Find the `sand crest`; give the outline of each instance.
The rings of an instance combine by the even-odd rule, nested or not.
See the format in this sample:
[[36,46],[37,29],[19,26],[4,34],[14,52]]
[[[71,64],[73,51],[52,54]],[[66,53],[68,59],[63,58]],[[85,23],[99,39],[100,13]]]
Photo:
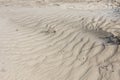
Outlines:
[[[115,11],[117,7],[106,5],[106,2],[90,2],[88,5],[88,2],[79,2],[79,3],[63,1],[42,1],[35,2],[34,0],[28,1],[21,1],[23,0],[17,1],[0,1],[2,3],[0,9],[0,80],[120,80],[120,47],[119,49],[120,41],[120,28],[119,11]],[[20,5],[15,5],[18,4]]]

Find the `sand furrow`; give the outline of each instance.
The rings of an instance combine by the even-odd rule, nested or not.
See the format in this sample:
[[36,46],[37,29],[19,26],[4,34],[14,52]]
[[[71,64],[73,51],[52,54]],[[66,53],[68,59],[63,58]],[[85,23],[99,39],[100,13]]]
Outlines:
[[[107,9],[105,10],[91,10],[87,9],[87,10],[77,8],[73,5],[68,5],[68,7],[66,3],[65,7],[67,8],[62,8],[61,9],[62,5],[55,7],[50,6],[45,8],[44,7],[38,8],[19,8],[19,10],[16,8],[12,9],[8,8],[1,8],[0,13],[0,18],[1,22],[0,27],[0,65],[3,65],[0,68],[0,78],[3,80],[59,80],[102,80],[106,79],[113,80],[110,76],[119,75],[117,71],[119,71],[120,69],[115,69],[113,67],[119,66],[117,61],[119,61],[119,44],[112,40],[117,38],[113,36],[111,41],[107,39],[115,34],[119,35],[119,21],[113,21],[111,15],[111,11]],[[112,73],[113,68],[116,72]],[[2,68],[6,69],[5,73]],[[75,8],[70,8],[72,6]],[[5,75],[1,72],[3,71]],[[4,64],[1,63],[4,62]]]

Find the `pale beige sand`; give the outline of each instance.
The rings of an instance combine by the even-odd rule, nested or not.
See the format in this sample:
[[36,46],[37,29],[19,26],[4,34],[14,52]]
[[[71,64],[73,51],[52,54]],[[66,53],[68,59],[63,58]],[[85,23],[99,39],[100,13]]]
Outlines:
[[5,7],[5,6],[0,7],[0,80],[120,80],[120,49],[118,44],[113,44],[107,43],[104,38],[109,36],[112,34],[119,36],[120,34],[120,26],[119,13],[102,3],[89,3],[91,4],[85,3],[50,3],[43,6],[34,6],[34,5],[27,7],[15,6],[13,5]]

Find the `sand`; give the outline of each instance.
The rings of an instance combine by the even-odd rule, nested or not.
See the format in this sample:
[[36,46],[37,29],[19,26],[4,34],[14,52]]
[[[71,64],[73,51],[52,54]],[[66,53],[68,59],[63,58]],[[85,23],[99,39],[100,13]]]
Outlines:
[[23,0],[18,1],[13,0],[9,1],[5,0],[3,1],[1,0],[0,11],[0,80],[120,80],[120,46],[119,48],[120,42],[120,21],[119,19],[120,15],[119,8],[111,2],[113,6],[107,5],[106,2],[80,2],[80,0],[76,4],[76,1],[71,2],[61,1],[45,1],[41,2],[36,0],[31,0],[27,1]]

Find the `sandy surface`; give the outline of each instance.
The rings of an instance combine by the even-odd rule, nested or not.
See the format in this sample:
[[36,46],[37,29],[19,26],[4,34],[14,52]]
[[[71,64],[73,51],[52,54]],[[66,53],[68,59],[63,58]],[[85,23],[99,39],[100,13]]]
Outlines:
[[[110,6],[103,2],[98,2],[100,3],[94,2],[89,3],[83,2],[75,3],[68,3],[60,2],[54,3],[47,1],[48,2],[36,3],[34,0],[30,2],[19,0],[22,2],[16,1],[7,1],[3,0],[5,1],[1,1],[0,10],[0,80],[120,80],[120,49],[119,45],[120,39],[117,39],[120,37],[120,15],[119,8],[115,6]],[[116,37],[112,37],[112,40],[110,41],[111,36],[118,36]],[[114,41],[115,38],[118,41]]]

